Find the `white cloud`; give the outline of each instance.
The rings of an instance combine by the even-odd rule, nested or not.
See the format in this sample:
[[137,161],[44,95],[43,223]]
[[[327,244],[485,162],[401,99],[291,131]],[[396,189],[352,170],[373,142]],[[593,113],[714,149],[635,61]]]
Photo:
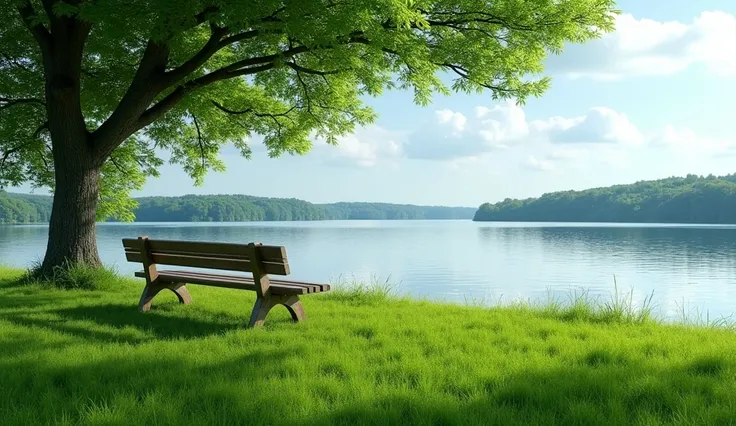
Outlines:
[[622,14],[616,17],[616,31],[605,35],[601,38],[581,45],[569,45],[561,55],[549,57],[547,64],[549,70],[562,73],[572,78],[586,77],[601,80],[618,79],[629,76],[645,76],[668,75],[676,73],[694,65],[703,65],[712,72],[721,75],[736,75],[736,52],[733,48],[736,43],[736,16],[722,11],[704,11],[690,23],[674,21],[663,22],[650,19],[638,19],[630,14]]
[[538,131],[546,133],[551,142],[558,143],[602,143],[636,145],[641,144],[644,139],[642,134],[626,115],[605,107],[597,107],[589,110],[586,115],[572,118],[552,117],[546,120],[532,122],[533,127]]
[[[475,108],[475,114],[469,117],[459,112],[448,110],[437,111],[435,122],[429,123],[408,137],[403,147],[403,153],[407,158],[415,159],[445,161],[455,161],[459,159],[467,159],[508,150],[519,145],[539,144],[547,142],[562,145],[585,145],[590,144],[613,145],[639,145],[643,143],[644,136],[626,115],[607,108],[593,108],[583,115],[575,117],[563,117],[555,116],[542,120],[528,121],[524,109],[510,101],[503,104],[489,107],[479,106]],[[568,150],[566,155],[571,155],[572,150]],[[564,155],[562,150],[556,155]]]
[[323,141],[316,141],[314,149],[327,158],[329,162],[337,162],[341,164],[356,165],[360,167],[373,167],[382,162],[393,162],[402,156],[402,146],[404,134],[400,132],[394,132],[375,125],[358,129],[352,134],[339,138],[337,147],[330,145]]
[[460,135],[465,129],[465,125],[467,122],[467,118],[462,114],[458,112],[454,112],[448,109],[445,109],[436,111],[436,116],[440,125],[443,125],[447,127],[452,131],[452,135]]
[[396,132],[375,125],[359,129],[352,135],[341,138],[337,147],[319,141],[315,143],[315,155],[328,163],[364,167],[383,165],[398,166],[403,159],[443,162],[452,170],[472,168],[477,170],[512,163],[527,169],[545,171],[592,167],[596,164],[618,168],[631,166],[637,150],[654,150],[655,156],[667,152],[686,160],[698,157],[736,155],[736,142],[702,137],[690,129],[667,126],[653,132],[644,132],[623,113],[604,107],[592,108],[583,115],[568,117],[556,116],[530,121],[521,107],[511,101],[500,105],[475,107],[473,114],[444,109],[435,112],[433,119],[426,123],[419,123],[419,128],[413,132]]
[[513,101],[507,101],[505,105],[496,105],[491,108],[480,106],[475,108],[476,116],[480,123],[478,134],[490,145],[502,146],[506,147],[509,142],[518,141],[529,135],[530,131],[524,110]]
[[478,156],[485,153],[508,149],[512,145],[520,142],[529,135],[529,129],[524,110],[513,101],[508,101],[503,104],[490,107],[481,106],[476,108],[474,116],[468,117],[462,113],[445,109],[436,112],[436,120],[425,125],[422,129],[410,135],[404,147],[404,153],[408,158],[430,160],[451,160]]
[[550,171],[554,169],[553,163],[548,160],[540,160],[531,154],[523,164],[522,162],[522,166],[528,169],[538,171]]

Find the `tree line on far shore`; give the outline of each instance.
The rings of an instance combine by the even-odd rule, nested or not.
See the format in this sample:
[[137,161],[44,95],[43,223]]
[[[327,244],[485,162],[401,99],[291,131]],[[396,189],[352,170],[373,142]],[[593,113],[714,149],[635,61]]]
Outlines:
[[564,191],[548,193],[537,198],[519,199],[508,199],[494,204],[488,203],[481,205],[474,217],[474,221],[561,222],[607,222],[630,223],[689,223],[712,224],[736,224],[736,174],[721,176],[701,176],[690,174],[685,177],[672,177],[664,179],[638,182],[631,184],[589,189],[581,191]]
[[[138,207],[134,210],[136,222],[230,222],[253,221],[299,221],[322,220],[416,220],[471,219],[476,209],[468,207],[423,206],[380,203],[343,202],[328,204],[315,204],[301,200],[258,197],[245,195],[188,195],[179,197],[143,197],[137,199]],[[49,222],[52,200],[50,196],[8,193],[0,190],[0,224],[24,224]]]

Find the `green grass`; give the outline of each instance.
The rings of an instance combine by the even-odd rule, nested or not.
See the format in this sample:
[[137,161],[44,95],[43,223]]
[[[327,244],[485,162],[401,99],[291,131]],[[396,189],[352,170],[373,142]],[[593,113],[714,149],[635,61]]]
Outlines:
[[0,269],[0,422],[4,425],[67,424],[103,425],[176,424],[206,425],[453,424],[486,425],[733,424],[736,407],[736,335],[728,328],[662,324],[648,317],[646,305],[634,309],[624,296],[592,305],[589,298],[573,297],[569,303],[515,304],[504,307],[462,306],[404,299],[392,294],[390,286],[366,286],[303,297],[308,322],[292,325],[284,308],[273,311],[263,329],[245,330],[254,293],[190,286],[194,304],[178,306],[172,293],[159,295],[151,312],[141,315],[135,308],[143,282],[117,278],[107,290],[63,290],[37,284],[20,285],[20,272]]
[[120,278],[116,271],[107,267],[97,268],[90,267],[82,264],[69,263],[61,266],[54,267],[50,274],[46,275],[41,272],[41,266],[40,262],[36,262],[18,279],[18,283],[24,285],[35,285],[43,287],[52,287],[60,289],[75,290],[108,290],[116,285]]

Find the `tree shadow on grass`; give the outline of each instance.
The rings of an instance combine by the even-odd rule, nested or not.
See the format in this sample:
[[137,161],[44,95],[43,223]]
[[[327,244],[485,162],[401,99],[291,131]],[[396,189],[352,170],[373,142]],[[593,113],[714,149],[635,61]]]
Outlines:
[[45,293],[39,292],[37,288],[23,287],[9,289],[3,289],[0,293],[0,318],[4,318],[12,313],[23,311],[29,313],[34,313],[53,312],[54,307],[62,305],[88,303],[97,303],[104,298],[104,294],[57,291]]
[[38,353],[39,351],[60,349],[68,346],[68,343],[60,342],[50,343],[36,338],[29,332],[24,333],[6,333],[0,340],[0,361],[6,358],[18,356],[23,356],[27,354]]
[[[247,327],[247,319],[225,314],[218,314],[199,309],[194,316],[191,309],[181,310],[182,314],[165,310],[140,313],[135,305],[110,304],[84,305],[76,307],[26,313],[12,313],[5,316],[6,320],[25,327],[37,327],[82,338],[88,340],[108,343],[114,342],[138,343],[158,339],[192,339],[221,334],[231,330]],[[133,328],[143,333],[121,333],[121,328]],[[91,321],[103,327],[89,327],[86,321]],[[54,318],[50,319],[38,314],[52,314]]]
[[25,273],[11,277],[7,278],[0,278],[0,289],[16,288],[23,287],[28,287],[29,283]]
[[158,354],[140,353],[135,356],[108,356],[102,361],[58,363],[46,363],[41,359],[25,358],[0,371],[0,413],[4,413],[3,425],[40,424],[57,424],[62,414],[68,424],[250,424],[252,410],[246,406],[256,401],[264,406],[264,413],[274,404],[254,394],[248,394],[248,389],[260,386],[267,380],[282,373],[285,357],[298,355],[286,350],[251,350],[214,358],[218,361],[210,363],[189,357],[180,351],[164,352]]

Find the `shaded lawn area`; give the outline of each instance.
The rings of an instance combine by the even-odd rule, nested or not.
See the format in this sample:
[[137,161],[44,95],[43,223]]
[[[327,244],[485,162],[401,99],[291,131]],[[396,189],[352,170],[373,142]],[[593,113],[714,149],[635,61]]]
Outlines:
[[291,324],[285,309],[274,309],[263,329],[245,330],[254,296],[251,292],[190,286],[194,304],[178,306],[172,293],[159,294],[150,313],[142,314],[135,309],[143,281],[122,279],[117,289],[106,291],[71,291],[17,285],[18,271],[0,270],[0,417],[2,425],[59,424],[211,424],[216,425],[429,424],[546,424],[733,424],[736,411],[736,334],[726,330],[645,324],[641,325],[565,319],[526,308],[476,308],[351,294],[346,291],[303,297],[308,322]]

